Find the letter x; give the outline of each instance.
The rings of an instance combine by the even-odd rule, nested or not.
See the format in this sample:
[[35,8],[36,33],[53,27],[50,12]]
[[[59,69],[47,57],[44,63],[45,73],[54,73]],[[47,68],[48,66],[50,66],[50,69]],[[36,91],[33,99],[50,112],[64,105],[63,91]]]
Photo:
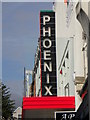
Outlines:
[[52,87],[53,86],[49,86],[49,89],[46,85],[45,88],[47,90],[45,94],[43,95],[47,95],[49,92],[49,95],[53,95],[50,90]]

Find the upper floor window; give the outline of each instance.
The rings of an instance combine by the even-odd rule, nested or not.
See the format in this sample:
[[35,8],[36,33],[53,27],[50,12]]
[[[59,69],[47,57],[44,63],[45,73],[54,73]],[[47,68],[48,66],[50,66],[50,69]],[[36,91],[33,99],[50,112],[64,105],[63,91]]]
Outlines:
[[64,89],[65,89],[65,96],[69,96],[69,83],[67,83]]

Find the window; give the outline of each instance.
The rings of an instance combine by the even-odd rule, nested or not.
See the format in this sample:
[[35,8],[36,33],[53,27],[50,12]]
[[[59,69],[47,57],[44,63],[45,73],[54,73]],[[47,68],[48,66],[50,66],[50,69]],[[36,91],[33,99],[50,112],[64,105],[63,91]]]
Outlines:
[[71,0],[67,0],[67,7],[69,5],[70,1]]
[[69,83],[67,83],[65,87],[65,96],[69,96]]

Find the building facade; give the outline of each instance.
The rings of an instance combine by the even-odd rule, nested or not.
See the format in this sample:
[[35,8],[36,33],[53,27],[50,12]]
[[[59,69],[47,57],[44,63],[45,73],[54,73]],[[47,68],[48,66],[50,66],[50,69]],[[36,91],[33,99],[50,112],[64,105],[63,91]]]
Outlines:
[[[56,91],[57,89],[56,96],[57,98],[60,99],[64,97],[65,98],[75,97],[75,109],[69,109],[70,111],[75,110],[77,116],[73,119],[88,120],[89,111],[87,98],[88,98],[88,49],[88,43],[90,28],[89,29],[90,19],[90,12],[89,14],[90,8],[90,2],[85,2],[77,0],[77,2],[70,1],[64,2],[58,2],[58,0],[56,0],[53,4],[53,11],[55,14],[55,33],[56,44],[55,48],[56,52],[55,51],[56,57],[56,69],[54,65],[54,67],[56,74],[57,81],[56,82],[57,86]],[[46,76],[42,77],[43,72],[42,71],[46,72],[46,67],[50,73],[52,71],[50,64],[44,64],[46,65],[42,68],[43,63],[42,60],[43,59],[47,60],[51,60],[50,56],[51,56],[49,49],[48,50],[48,51],[43,53],[44,57],[40,57],[42,56],[42,50],[46,50],[45,48],[41,49],[43,46],[47,48],[51,47],[50,36],[48,40],[44,40],[41,35],[39,40],[38,38],[38,43],[36,52],[35,56],[34,67],[32,74],[32,82],[30,92],[30,96],[38,97],[42,97],[42,88],[43,84],[42,83],[42,78],[44,81],[44,77],[48,78],[47,79],[47,83],[49,84],[50,83],[49,78],[45,73]],[[53,96],[51,89],[51,86],[46,86],[45,88],[47,91],[43,95],[48,97],[49,96]],[[43,29],[45,34],[41,34],[45,36],[43,37],[47,37],[45,35],[47,32],[47,36],[50,35],[50,28],[46,29],[41,28],[41,33],[42,33],[42,29]],[[47,17],[46,21],[41,22],[41,27],[44,22],[44,28],[45,26],[45,22],[49,23],[50,19],[50,18],[46,16]],[[61,108],[57,110],[60,111],[66,111],[66,109],[61,109]],[[83,109],[85,108],[84,112],[82,112],[82,108]],[[46,41],[48,41],[48,44],[45,44]],[[42,38],[44,42],[40,41]],[[42,16],[41,19],[42,21]],[[45,16],[44,19],[45,21]],[[35,100],[37,99],[32,99]]]
[[40,71],[40,37],[38,40],[38,43],[35,55],[34,62],[34,67],[32,77],[32,84],[33,88],[32,86],[33,90],[32,91],[33,95],[31,96],[37,96],[35,97],[41,96],[41,84]]
[[[56,31],[57,53],[57,64],[58,68],[57,69],[57,78],[58,92],[58,96],[62,96],[69,95],[67,96],[75,95],[76,101],[76,110],[77,110],[79,106],[82,101],[81,97],[79,95],[80,92],[84,83],[87,78],[88,73],[87,56],[87,38],[85,33],[77,18],[76,9],[77,11],[77,6],[79,3],[79,1],[75,2],[69,2],[69,1],[65,3],[58,2],[54,3],[54,10],[56,13]],[[80,2],[82,3],[82,7],[88,12],[88,2],[86,3]],[[68,53],[68,57],[67,55]]]

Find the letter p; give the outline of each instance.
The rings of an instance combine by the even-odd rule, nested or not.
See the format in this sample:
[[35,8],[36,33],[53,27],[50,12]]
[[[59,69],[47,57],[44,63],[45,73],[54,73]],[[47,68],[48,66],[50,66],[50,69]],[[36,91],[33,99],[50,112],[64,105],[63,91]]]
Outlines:
[[43,24],[45,25],[47,21],[48,23],[50,20],[50,16],[43,16]]

